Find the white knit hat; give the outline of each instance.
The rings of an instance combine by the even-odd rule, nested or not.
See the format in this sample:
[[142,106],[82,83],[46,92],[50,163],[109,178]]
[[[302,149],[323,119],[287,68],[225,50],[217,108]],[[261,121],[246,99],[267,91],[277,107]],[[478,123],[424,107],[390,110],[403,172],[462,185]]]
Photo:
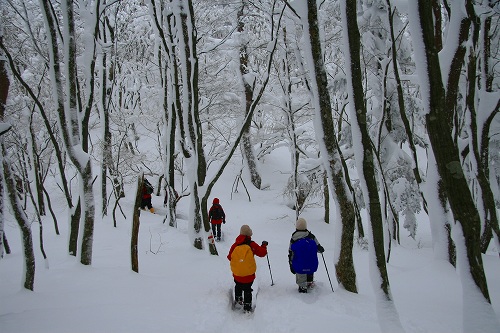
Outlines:
[[305,219],[303,218],[299,218],[296,223],[296,229],[299,230],[306,230],[307,228],[307,223]]
[[251,229],[248,225],[242,225],[240,229],[240,233],[241,235],[250,236],[250,238],[253,234],[252,230]]

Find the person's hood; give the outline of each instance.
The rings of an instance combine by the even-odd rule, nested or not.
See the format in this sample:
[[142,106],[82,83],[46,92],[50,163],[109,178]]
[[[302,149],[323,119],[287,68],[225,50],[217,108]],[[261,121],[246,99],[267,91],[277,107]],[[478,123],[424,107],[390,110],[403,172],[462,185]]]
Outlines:
[[292,238],[295,241],[299,239],[304,238],[308,236],[310,232],[307,230],[296,230],[292,235],[291,239]]
[[251,237],[243,235],[238,235],[235,242],[238,244],[241,244],[250,239],[251,239]]

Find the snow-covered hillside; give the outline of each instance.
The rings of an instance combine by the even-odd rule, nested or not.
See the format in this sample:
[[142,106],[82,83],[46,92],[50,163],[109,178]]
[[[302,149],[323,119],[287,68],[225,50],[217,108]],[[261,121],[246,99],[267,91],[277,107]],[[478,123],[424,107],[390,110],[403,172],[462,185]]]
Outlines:
[[[130,248],[131,218],[120,219],[116,229],[109,218],[96,222],[92,267],[81,266],[78,259],[67,255],[66,212],[58,207],[61,236],[56,236],[49,218],[44,219],[45,250],[50,260],[47,269],[38,248],[38,224],[32,224],[37,260],[34,293],[22,288],[23,263],[19,232],[15,222],[10,218],[5,228],[13,253],[0,260],[0,332],[5,333],[32,332],[67,333],[110,332],[305,332],[380,332],[376,311],[375,299],[368,271],[368,252],[358,247],[353,250],[360,294],[352,294],[337,288],[333,260],[332,245],[334,227],[323,222],[322,207],[307,208],[303,215],[310,229],[326,249],[324,257],[335,293],[333,292],[321,257],[319,269],[315,276],[317,287],[311,294],[299,294],[287,262],[288,241],[294,229],[295,213],[284,204],[281,185],[286,182],[287,157],[283,154],[268,157],[263,167],[264,181],[272,179],[272,187],[265,191],[258,191],[249,186],[250,202],[244,189],[231,194],[234,178],[239,172],[239,166],[230,166],[216,187],[212,197],[219,197],[227,215],[227,222],[223,227],[225,240],[217,244],[218,256],[194,249],[189,242],[186,218],[189,199],[180,200],[178,229],[166,226],[160,214],[141,213],[139,263],[139,275],[130,270]],[[451,265],[433,259],[429,226],[425,216],[421,216],[416,241],[402,233],[402,244],[393,248],[388,268],[392,291],[403,326],[408,333],[460,332],[462,325],[462,289],[459,278]],[[268,258],[257,258],[257,283],[259,290],[256,310],[252,316],[231,312],[227,291],[234,285],[226,256],[243,223],[253,228],[253,239],[259,243],[263,240],[269,241]],[[500,315],[500,263],[494,252],[483,257],[494,310]],[[122,204],[126,213],[131,214],[134,189],[130,189]],[[153,204],[161,214],[163,199],[153,196]]]

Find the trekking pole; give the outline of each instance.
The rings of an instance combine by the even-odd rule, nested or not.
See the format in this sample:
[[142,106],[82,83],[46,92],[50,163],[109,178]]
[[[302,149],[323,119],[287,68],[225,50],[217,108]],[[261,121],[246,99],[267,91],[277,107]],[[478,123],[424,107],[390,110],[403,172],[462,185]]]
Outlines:
[[331,280],[329,274],[325,259],[323,253],[321,253],[325,267],[329,281],[331,286],[332,292],[334,292],[334,291]]
[[272,285],[271,283],[271,286],[275,285],[274,284],[271,270],[270,262],[268,256],[268,254],[266,254],[266,256],[267,260],[270,273]]

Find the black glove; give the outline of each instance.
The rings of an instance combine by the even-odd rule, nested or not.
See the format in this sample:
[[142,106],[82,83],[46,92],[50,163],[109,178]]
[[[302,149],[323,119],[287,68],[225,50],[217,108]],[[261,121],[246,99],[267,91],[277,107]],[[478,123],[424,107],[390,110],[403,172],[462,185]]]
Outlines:
[[266,241],[262,241],[262,245],[260,246],[267,246],[268,244],[268,242]]
[[227,221],[223,220],[223,224],[227,223],[225,222]]
[[317,248],[317,250],[319,253],[323,253],[324,252],[324,248],[320,245],[318,245]]
[[288,255],[289,267],[292,274],[296,274],[295,270],[293,269],[292,262],[292,251],[289,251]]

